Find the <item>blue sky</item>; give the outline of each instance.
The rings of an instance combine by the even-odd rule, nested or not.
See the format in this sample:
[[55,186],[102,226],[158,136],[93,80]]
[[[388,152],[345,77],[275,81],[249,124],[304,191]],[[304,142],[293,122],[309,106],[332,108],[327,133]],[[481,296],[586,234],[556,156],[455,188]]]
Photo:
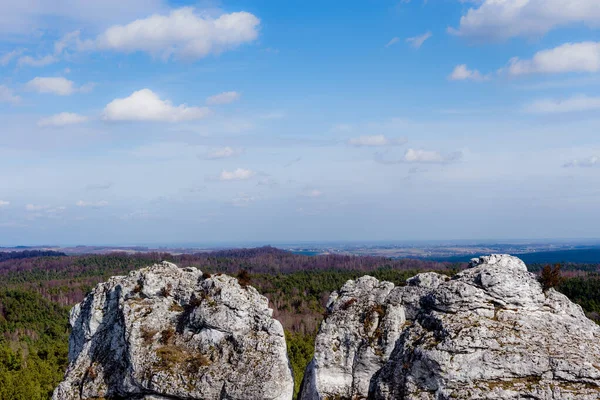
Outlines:
[[544,238],[597,238],[600,215],[600,117],[600,4],[595,0],[479,0],[258,1],[64,0],[0,1],[0,245],[31,244],[73,244],[204,243],[254,241],[399,240]]

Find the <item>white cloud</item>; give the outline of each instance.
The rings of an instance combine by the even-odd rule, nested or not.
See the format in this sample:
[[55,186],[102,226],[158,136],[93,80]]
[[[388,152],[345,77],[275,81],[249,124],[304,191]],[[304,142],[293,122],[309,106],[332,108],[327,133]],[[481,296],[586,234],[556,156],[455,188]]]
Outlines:
[[46,205],[39,205],[31,204],[27,204],[24,208],[28,211],[39,211],[49,209],[50,207]]
[[219,176],[219,180],[224,181],[235,181],[248,180],[256,175],[255,171],[239,168],[233,171],[229,171],[223,170]]
[[462,158],[462,152],[444,153],[436,151],[409,148],[400,159],[392,160],[388,160],[384,158],[384,154],[380,153],[375,153],[375,161],[386,165],[403,164],[446,164],[458,161]]
[[230,147],[227,147],[229,146],[218,149],[216,149],[208,153],[207,156],[208,159],[220,159],[233,157],[238,155],[242,153],[243,151],[242,149],[238,149]]
[[57,55],[62,54],[65,49],[74,45],[77,46],[81,46],[82,44],[80,38],[80,30],[75,30],[77,31],[70,32],[66,34],[60,39],[54,43],[54,53]]
[[207,104],[212,105],[216,105],[229,104],[234,102],[240,99],[241,95],[240,93],[233,91],[225,92],[210,97],[206,99]]
[[600,110],[600,97],[591,97],[583,95],[578,95],[564,100],[550,99],[545,99],[539,100],[525,106],[524,111],[531,113],[551,114],[558,113],[565,113],[589,111],[596,110]]
[[425,41],[432,37],[432,33],[430,32],[426,32],[425,34],[409,38],[406,39],[406,42],[410,44],[413,48],[418,49],[422,46]]
[[306,189],[302,194],[304,197],[315,198],[321,197],[323,194],[323,192],[317,189]]
[[16,65],[21,66],[42,67],[59,62],[64,51],[69,47],[74,47],[74,49],[79,50],[90,44],[82,42],[79,37],[81,31],[75,31],[68,33],[54,43],[54,53],[43,56],[34,57],[29,55],[19,57]]
[[420,163],[441,164],[448,163],[454,161],[456,161],[462,157],[462,154],[458,152],[447,154],[443,154],[439,152],[435,151],[420,150],[411,148],[407,150],[402,160],[407,163]]
[[27,34],[36,33],[42,29],[48,28],[49,23],[57,22],[62,26],[78,25],[90,30],[94,30],[99,27],[130,20],[141,15],[147,15],[162,9],[164,4],[163,0],[87,0],[33,1],[29,0],[21,1],[6,0],[1,2],[2,10],[0,14],[0,33]]
[[3,85],[0,85],[0,102],[4,102],[16,104],[16,103],[20,102],[21,98],[13,93],[12,89],[9,88]]
[[218,54],[246,43],[254,41],[258,36],[259,19],[251,13],[245,12],[236,12],[222,15],[216,18],[197,12],[191,7],[185,7],[173,11],[167,15],[155,14],[147,18],[136,20],[126,25],[116,25],[108,29],[95,40],[94,46],[99,49],[112,50],[122,52],[134,52],[141,51],[167,59],[172,57],[197,59],[202,58],[210,54]]
[[153,92],[149,89],[143,89],[133,93],[128,98],[115,99],[104,108],[103,119],[111,121],[154,121],[175,122],[202,119],[207,116],[210,112],[208,108],[202,107],[190,107],[185,104],[174,106],[167,100],[161,100],[158,95]]
[[257,200],[257,198],[248,194],[244,193],[239,193],[238,196],[233,199],[232,198],[231,204],[236,207],[246,207]]
[[386,48],[391,46],[399,42],[400,40],[400,38],[398,37],[393,37],[385,46]]
[[27,56],[23,56],[19,58],[17,62],[18,66],[24,66],[41,67],[49,65],[57,62],[60,60],[54,55],[48,55],[36,58],[28,55]]
[[514,76],[518,75],[546,73],[544,74],[576,72],[600,72],[600,42],[582,42],[580,43],[567,43],[552,49],[544,50],[535,54],[532,59],[526,60],[521,60],[518,58],[513,58],[510,62],[508,68],[509,74]]
[[9,64],[12,60],[20,55],[23,51],[21,50],[13,50],[13,51],[3,54],[5,55],[0,56],[0,66],[5,66]]
[[600,157],[594,156],[589,157],[589,158],[573,160],[563,165],[564,168],[579,167],[593,167],[600,166]]
[[489,79],[489,77],[483,75],[477,70],[469,70],[466,64],[462,64],[455,67],[452,73],[450,74],[449,79],[453,81],[468,80],[476,81],[477,82],[481,82]]
[[461,36],[469,37],[478,40],[498,40],[521,36],[533,37],[543,35],[555,28],[576,23],[582,23],[592,26],[600,26],[600,2],[596,0],[483,0],[479,5],[472,8],[461,18],[458,29],[449,28],[449,32]]
[[45,118],[38,120],[38,126],[43,127],[59,127],[68,125],[72,125],[86,122],[89,119],[85,116],[73,113],[64,112]]
[[10,205],[10,202],[8,201],[0,200],[0,208],[6,207]]
[[77,92],[88,92],[93,88],[94,84],[87,84],[77,88],[74,83],[74,82],[63,77],[36,77],[27,83],[26,86],[29,90],[33,90],[42,93],[49,93],[63,96],[67,96]]
[[361,136],[356,138],[352,138],[347,141],[349,145],[357,146],[376,147],[381,146],[400,145],[405,143],[407,141],[404,139],[391,139],[383,135],[367,135],[365,136]]
[[99,208],[103,207],[108,206],[109,203],[106,201],[100,201],[94,202],[79,200],[75,205],[78,207],[83,207],[88,208],[86,207],[95,208]]
[[27,204],[25,208],[28,212],[26,219],[30,220],[34,220],[40,218],[53,218],[51,219],[61,218],[62,215],[67,208],[63,206],[53,207],[46,205],[41,205]]

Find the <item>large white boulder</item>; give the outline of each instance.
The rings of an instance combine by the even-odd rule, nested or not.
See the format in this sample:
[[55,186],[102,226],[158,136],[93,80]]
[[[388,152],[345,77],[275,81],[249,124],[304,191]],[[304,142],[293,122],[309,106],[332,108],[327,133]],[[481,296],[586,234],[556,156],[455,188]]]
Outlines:
[[[332,296],[329,312],[317,336],[315,357],[307,369],[301,395],[303,400],[406,399],[438,400],[453,399],[570,399],[591,400],[600,398],[600,327],[586,317],[581,308],[553,289],[544,292],[536,278],[518,258],[506,255],[494,255],[472,260],[470,268],[451,278],[431,273],[418,275],[407,282],[407,286],[394,288],[373,278],[365,278],[346,284],[341,292]],[[378,317],[381,342],[373,342],[367,331],[361,329],[360,322],[374,306],[383,311]],[[353,307],[346,307],[348,296],[357,299]]]
[[126,277],[114,277],[96,287],[83,302],[72,309],[70,321],[73,328],[70,340],[68,372],[52,396],[54,400],[113,398],[159,399],[248,399],[291,400],[293,393],[293,380],[286,352],[286,345],[282,325],[272,318],[267,299],[250,286],[242,287],[235,278],[224,275],[209,276],[194,268],[179,269],[176,265],[164,262],[132,273]]

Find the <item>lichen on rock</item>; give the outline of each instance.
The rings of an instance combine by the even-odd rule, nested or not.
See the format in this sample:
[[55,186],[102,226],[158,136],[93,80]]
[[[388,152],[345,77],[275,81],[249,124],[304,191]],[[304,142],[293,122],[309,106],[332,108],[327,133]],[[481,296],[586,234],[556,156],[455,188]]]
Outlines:
[[[303,400],[330,399],[346,400],[363,399],[385,400],[400,399],[442,400],[449,399],[571,399],[590,400],[600,398],[600,327],[585,317],[581,308],[553,289],[544,292],[536,278],[518,258],[506,255],[492,255],[472,260],[470,268],[451,278],[434,273],[420,274],[408,281],[406,286],[400,287],[368,277],[348,282],[341,291],[331,296],[328,314],[319,331],[314,359],[307,368],[301,394]],[[372,341],[372,331],[360,325],[373,309],[378,309],[378,340]]]
[[292,399],[293,379],[289,366],[283,329],[280,323],[273,318],[266,299],[253,288],[240,286],[235,278],[224,275],[209,276],[194,268],[179,268],[173,264],[165,262],[133,272],[126,277],[114,277],[96,287],[83,302],[72,309],[70,319],[73,330],[70,338],[68,371],[53,395],[54,400],[106,398],[169,399],[253,399],[286,400]]

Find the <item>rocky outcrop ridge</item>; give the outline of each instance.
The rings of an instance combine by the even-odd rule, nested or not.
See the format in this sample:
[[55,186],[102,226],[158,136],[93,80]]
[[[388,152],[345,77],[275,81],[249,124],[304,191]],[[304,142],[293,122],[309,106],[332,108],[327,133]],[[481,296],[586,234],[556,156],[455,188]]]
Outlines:
[[283,328],[280,323],[272,318],[267,299],[250,286],[240,286],[237,279],[223,275],[209,276],[194,268],[181,268],[165,262],[132,273],[126,277],[114,277],[96,287],[85,299],[71,311],[70,322],[73,328],[70,340],[68,370],[63,381],[54,392],[53,400],[106,398],[159,399],[254,399],[287,400],[292,399],[293,381],[287,357]]
[[407,287],[400,287],[368,277],[348,282],[339,292],[332,294],[327,310],[328,314],[317,336],[315,358],[307,368],[301,394],[302,400],[349,399],[436,399],[600,399],[600,327],[585,317],[581,308],[553,289],[544,292],[533,274],[529,273],[521,259],[505,255],[493,255],[472,260],[471,267],[451,279],[434,273],[420,274],[408,281]]

